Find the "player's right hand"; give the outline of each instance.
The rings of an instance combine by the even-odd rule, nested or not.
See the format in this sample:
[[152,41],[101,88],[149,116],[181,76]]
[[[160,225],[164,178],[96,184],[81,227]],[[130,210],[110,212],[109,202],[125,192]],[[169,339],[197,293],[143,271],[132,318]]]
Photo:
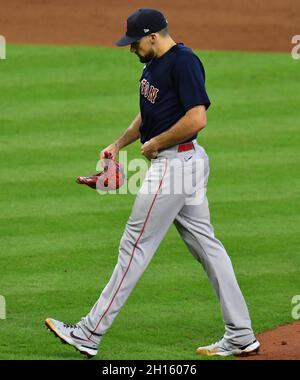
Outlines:
[[107,158],[111,159],[116,160],[119,150],[120,150],[118,145],[117,143],[113,143],[111,144],[105,148],[100,152],[99,157],[102,163],[103,163],[105,158]]

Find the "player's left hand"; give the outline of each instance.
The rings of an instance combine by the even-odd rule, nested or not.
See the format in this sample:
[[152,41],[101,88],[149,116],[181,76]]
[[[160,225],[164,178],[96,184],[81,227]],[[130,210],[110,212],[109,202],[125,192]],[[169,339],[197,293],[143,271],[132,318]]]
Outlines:
[[159,149],[158,148],[158,144],[155,138],[152,138],[152,139],[143,144],[141,148],[141,152],[146,158],[150,160],[156,158],[158,154]]

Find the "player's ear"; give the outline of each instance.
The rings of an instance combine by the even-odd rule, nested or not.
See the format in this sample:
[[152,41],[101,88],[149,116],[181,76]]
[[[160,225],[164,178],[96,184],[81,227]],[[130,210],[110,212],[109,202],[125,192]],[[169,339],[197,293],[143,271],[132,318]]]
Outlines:
[[149,35],[151,45],[152,44],[154,44],[156,42],[157,38],[157,34],[155,33],[153,33]]

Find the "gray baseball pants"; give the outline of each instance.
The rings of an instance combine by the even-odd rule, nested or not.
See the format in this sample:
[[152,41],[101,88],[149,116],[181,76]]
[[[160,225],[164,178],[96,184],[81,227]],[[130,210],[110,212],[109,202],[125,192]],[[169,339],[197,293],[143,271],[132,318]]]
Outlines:
[[[221,243],[215,236],[210,220],[208,201],[205,193],[209,174],[209,161],[205,150],[193,140],[194,149],[183,152],[178,152],[178,145],[160,152],[157,159],[153,160],[136,199],[120,243],[118,260],[111,277],[108,283],[90,312],[80,323],[83,329],[90,334],[93,340],[100,341],[113,322],[148,265],[172,223],[174,223],[181,237],[192,254],[203,266],[220,302],[225,328],[224,338],[231,344],[238,345],[245,345],[254,339],[251,323],[246,304],[236,279],[230,259]],[[181,174],[184,182],[192,184],[182,191],[175,191],[169,188],[176,185]],[[196,162],[201,163],[200,167],[194,166]]]

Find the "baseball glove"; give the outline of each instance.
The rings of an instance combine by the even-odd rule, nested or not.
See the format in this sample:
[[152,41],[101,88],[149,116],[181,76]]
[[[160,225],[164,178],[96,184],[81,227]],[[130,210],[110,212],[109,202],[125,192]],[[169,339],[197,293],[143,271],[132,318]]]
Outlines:
[[97,189],[103,191],[108,191],[117,189],[123,185],[125,177],[123,168],[121,164],[115,160],[111,159],[109,153],[106,153],[104,161],[104,170],[93,175],[85,177],[77,177],[76,182],[80,184],[84,184],[88,186],[93,189]]

